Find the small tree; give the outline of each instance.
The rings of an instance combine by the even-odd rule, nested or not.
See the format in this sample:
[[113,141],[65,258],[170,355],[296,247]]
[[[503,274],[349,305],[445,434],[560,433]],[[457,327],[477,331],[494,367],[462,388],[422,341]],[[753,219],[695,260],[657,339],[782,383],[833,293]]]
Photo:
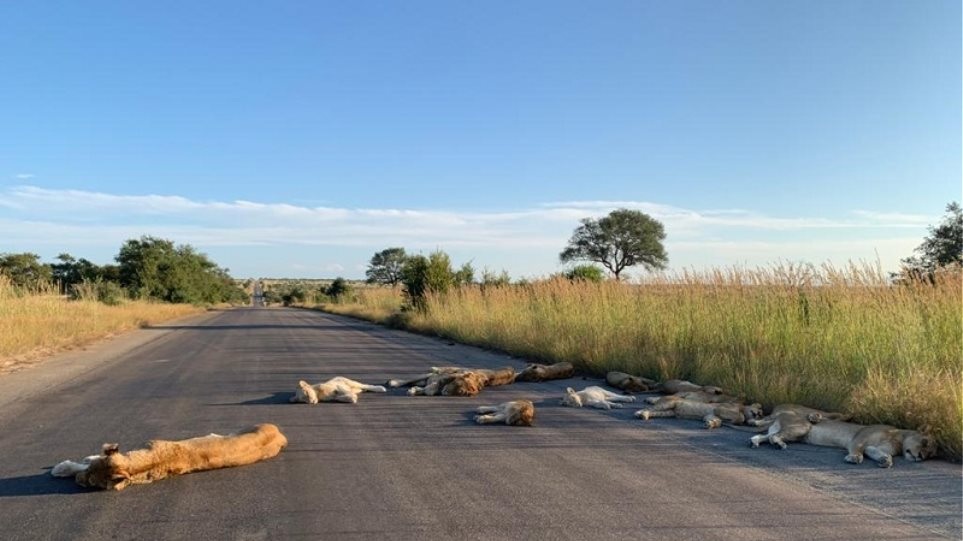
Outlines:
[[371,259],[366,274],[368,283],[379,283],[394,286],[401,282],[402,278],[402,272],[407,256],[404,248],[398,247],[393,247],[381,251],[374,254]]
[[52,271],[49,265],[41,263],[39,255],[32,253],[17,253],[13,254],[0,254],[0,273],[5,274],[15,286],[24,287],[37,287],[50,282],[52,277]]
[[427,257],[420,255],[408,257],[402,272],[402,281],[409,306],[420,309],[424,307],[425,297],[428,292],[439,293],[447,292],[455,283],[455,274],[452,269],[449,256],[444,251],[434,251]]
[[959,203],[951,202],[946,207],[946,215],[937,227],[929,226],[929,234],[915,250],[918,255],[909,257],[902,260],[903,270],[901,274],[918,277],[929,276],[938,269],[947,265],[963,263],[963,211]]
[[503,270],[497,274],[493,271],[486,269],[483,270],[481,280],[481,285],[483,288],[494,287],[501,287],[509,285],[511,282],[511,278],[507,271]]
[[326,288],[325,293],[334,300],[337,300],[343,296],[348,295],[351,291],[351,287],[343,277],[338,277]]
[[566,247],[560,254],[560,260],[564,263],[581,260],[599,263],[612,272],[616,280],[620,280],[620,274],[625,268],[636,265],[641,265],[648,270],[663,269],[668,261],[662,242],[666,238],[663,225],[646,214],[639,211],[624,209],[619,209],[600,219],[585,218],[581,221],[582,225],[576,228]]
[[582,265],[577,265],[564,273],[565,278],[574,281],[602,282],[605,278],[604,271],[595,265],[584,264]]
[[466,262],[454,274],[454,283],[460,286],[473,284],[475,271],[470,262]]

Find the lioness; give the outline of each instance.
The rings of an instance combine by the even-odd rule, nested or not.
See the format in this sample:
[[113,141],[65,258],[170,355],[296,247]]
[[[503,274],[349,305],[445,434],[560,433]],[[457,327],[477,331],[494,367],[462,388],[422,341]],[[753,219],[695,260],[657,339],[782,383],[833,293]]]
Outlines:
[[495,406],[481,406],[476,409],[477,414],[474,418],[476,423],[481,424],[504,423],[511,426],[533,426],[535,415],[535,409],[533,403],[527,400],[508,401]]
[[647,420],[654,418],[674,417],[688,419],[701,419],[707,429],[718,428],[725,421],[734,424],[744,424],[747,420],[763,416],[761,404],[744,405],[740,403],[708,403],[690,400],[671,395],[658,399],[651,408],[636,411],[634,415],[640,419]]
[[723,390],[719,387],[698,385],[685,380],[671,379],[658,384],[657,389],[664,394],[674,394],[684,392],[703,391],[712,394],[723,394]]
[[712,403],[744,403],[746,400],[744,396],[738,396],[709,392],[701,390],[699,391],[684,391],[664,396],[650,396],[645,399],[649,404],[654,404],[665,398],[675,398],[684,399],[695,402]]
[[750,437],[750,445],[757,448],[764,440],[781,449],[787,449],[787,442],[796,442],[802,440],[809,432],[813,424],[828,420],[847,420],[850,416],[842,413],[830,412],[795,404],[781,404],[774,407],[769,415],[760,419],[754,419],[746,421],[747,425],[767,428],[765,433]]
[[582,390],[577,392],[570,387],[566,389],[566,394],[561,400],[561,405],[572,407],[581,407],[585,406],[594,407],[600,409],[610,409],[623,407],[617,402],[632,402],[637,399],[633,396],[621,395],[597,386],[589,386]]
[[121,490],[132,484],[145,484],[171,476],[207,470],[245,465],[274,457],[287,445],[287,439],[274,424],[260,424],[247,431],[235,435],[223,436],[216,434],[178,441],[150,440],[147,448],[120,454],[118,443],[103,444],[102,454],[88,457],[81,463],[65,461],[52,468],[51,474],[58,477],[74,476],[77,484],[86,487],[117,490]]
[[907,460],[917,462],[935,456],[936,452],[935,440],[915,430],[904,430],[886,425],[863,425],[840,421],[829,420],[813,425],[803,441],[815,445],[842,448],[848,451],[844,461],[855,464],[861,463],[865,454],[883,468],[890,468],[893,464],[893,456],[902,453]]
[[298,388],[294,396],[290,398],[290,402],[297,403],[317,404],[321,402],[338,402],[357,403],[359,393],[364,392],[375,392],[386,393],[385,387],[377,385],[369,385],[339,376],[313,386],[301,379],[298,383]]
[[550,380],[571,378],[574,374],[574,366],[569,362],[560,362],[550,365],[546,365],[534,363],[530,364],[516,377],[516,381],[522,381],[541,382]]
[[645,392],[658,389],[658,383],[653,380],[638,376],[633,376],[623,372],[611,371],[606,374],[606,383],[611,386],[627,392]]

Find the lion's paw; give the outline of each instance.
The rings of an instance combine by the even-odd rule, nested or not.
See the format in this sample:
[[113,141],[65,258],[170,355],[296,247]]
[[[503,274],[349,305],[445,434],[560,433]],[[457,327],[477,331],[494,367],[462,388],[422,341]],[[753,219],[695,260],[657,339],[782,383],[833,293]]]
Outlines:
[[849,463],[856,464],[861,464],[863,460],[863,455],[861,454],[857,455],[853,454],[848,454],[844,460]]
[[648,410],[642,409],[644,410],[639,410],[634,413],[634,416],[643,420],[648,420],[651,418],[651,414],[650,410]]
[[891,455],[886,455],[877,461],[878,466],[882,468],[889,468],[893,466],[893,459]]

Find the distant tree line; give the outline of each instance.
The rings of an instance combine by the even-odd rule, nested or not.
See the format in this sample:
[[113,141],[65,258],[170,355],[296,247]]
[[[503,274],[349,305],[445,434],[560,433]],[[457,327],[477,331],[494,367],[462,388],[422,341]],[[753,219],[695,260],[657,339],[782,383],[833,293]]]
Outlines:
[[146,236],[126,241],[115,258],[116,264],[97,265],[84,258],[78,259],[67,253],[60,254],[54,263],[43,263],[35,253],[0,253],[0,274],[5,275],[17,288],[36,289],[52,283],[70,297],[93,297],[108,303],[117,303],[122,297],[177,303],[208,304],[225,302],[240,303],[248,302],[248,294],[234,283],[227,269],[219,267],[205,255],[189,245],[176,245],[169,240]]

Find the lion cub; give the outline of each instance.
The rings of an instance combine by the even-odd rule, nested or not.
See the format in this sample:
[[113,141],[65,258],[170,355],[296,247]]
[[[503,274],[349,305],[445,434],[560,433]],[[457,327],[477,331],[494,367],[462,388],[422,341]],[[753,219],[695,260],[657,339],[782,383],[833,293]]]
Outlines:
[[589,386],[582,390],[577,392],[570,387],[566,389],[566,394],[561,400],[561,405],[572,407],[580,407],[587,406],[602,409],[622,408],[620,402],[633,402],[637,399],[633,396],[623,395],[609,391],[601,387],[595,386]]
[[298,388],[294,396],[289,401],[293,403],[301,403],[316,404],[320,402],[336,402],[357,403],[359,393],[364,392],[374,392],[385,393],[386,389],[382,386],[365,384],[343,377],[338,376],[313,386],[301,379],[298,383]]
[[479,424],[491,424],[504,422],[508,426],[533,426],[535,415],[535,409],[533,403],[527,400],[508,401],[495,406],[481,406],[476,409],[477,414],[474,418],[475,422]]

